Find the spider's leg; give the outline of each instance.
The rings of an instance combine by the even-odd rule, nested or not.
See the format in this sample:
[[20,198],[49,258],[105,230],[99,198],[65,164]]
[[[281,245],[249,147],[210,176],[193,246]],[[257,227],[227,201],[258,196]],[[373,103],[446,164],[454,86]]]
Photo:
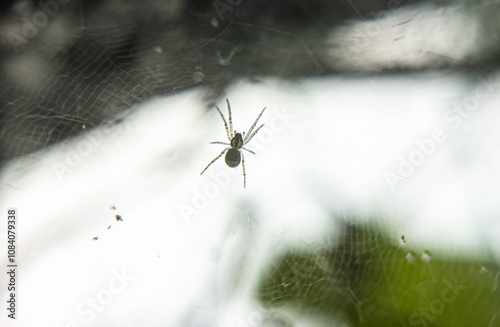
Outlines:
[[229,148],[224,149],[216,158],[215,158],[210,162],[200,174],[201,175],[203,174],[206,169],[207,171],[207,168],[223,155]]
[[252,151],[244,147],[241,148],[255,155],[256,154]]
[[251,134],[256,125],[258,121],[261,117],[266,108],[266,106],[261,112],[253,124],[250,128],[247,133],[247,138],[244,139],[244,143],[246,143],[248,138],[248,140],[249,142],[249,138],[255,134]]
[[229,145],[230,147],[230,144],[225,142],[220,142],[216,141],[214,142],[210,142],[210,144],[218,144]]
[[234,135],[233,130],[232,122],[231,107],[228,99],[226,97],[227,107],[228,105],[229,119],[229,123],[230,133],[231,137],[230,140],[232,139]]
[[247,144],[254,136],[264,125],[265,124],[263,124],[248,137],[246,139],[243,143],[243,145]]
[[232,138],[232,135],[230,134],[228,126],[226,121],[221,111],[220,110],[217,106],[215,106],[221,117],[224,123],[225,128],[229,142]]
[[246,175],[245,170],[244,157],[243,153],[241,153],[242,161],[242,165],[244,180],[244,188],[246,188]]

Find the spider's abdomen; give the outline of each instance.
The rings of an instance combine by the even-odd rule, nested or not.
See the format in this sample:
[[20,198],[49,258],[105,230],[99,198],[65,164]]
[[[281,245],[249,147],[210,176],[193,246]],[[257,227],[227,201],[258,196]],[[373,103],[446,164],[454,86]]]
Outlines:
[[230,148],[227,152],[225,156],[225,161],[228,166],[232,168],[236,167],[240,164],[241,158],[241,156],[240,151],[234,148]]

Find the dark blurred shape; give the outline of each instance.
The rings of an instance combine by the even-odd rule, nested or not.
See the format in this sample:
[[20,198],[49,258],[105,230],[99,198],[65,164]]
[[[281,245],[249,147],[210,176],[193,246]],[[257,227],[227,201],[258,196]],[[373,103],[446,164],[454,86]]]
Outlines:
[[[202,86],[207,92],[207,108],[221,94],[228,83],[239,78],[248,78],[257,82],[262,75],[290,79],[339,73],[345,68],[344,62],[335,58],[344,55],[342,51],[327,51],[329,47],[338,48],[341,37],[330,43],[331,32],[338,26],[351,27],[353,23],[373,21],[381,13],[411,5],[417,14],[416,1],[359,0],[341,1],[316,0],[310,1],[251,1],[151,0],[139,2],[87,1],[64,1],[46,0],[51,4],[42,6],[37,1],[26,1],[16,7],[11,0],[2,2],[2,14],[0,25],[4,32],[0,53],[0,162],[37,151],[72,136],[76,136],[98,127],[116,124],[129,114],[134,105],[157,95],[167,95]],[[492,6],[484,9],[488,16],[484,30],[491,47],[491,65],[497,65],[499,57],[495,55],[498,8]],[[452,62],[440,57],[440,61],[448,66],[469,66],[468,62]],[[407,68],[395,67],[391,70],[389,65],[386,73],[394,73]],[[463,3],[457,0],[439,4],[445,6]],[[471,5],[471,12],[480,13],[475,6]],[[350,73],[367,73],[361,69]],[[413,69],[426,69],[425,65]]]

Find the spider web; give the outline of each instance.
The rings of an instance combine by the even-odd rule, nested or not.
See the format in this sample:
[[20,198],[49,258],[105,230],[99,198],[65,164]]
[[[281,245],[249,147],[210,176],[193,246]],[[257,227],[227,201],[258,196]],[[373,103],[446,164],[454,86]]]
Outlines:
[[269,309],[282,309],[292,313],[292,319],[307,317],[313,321],[326,321],[328,326],[333,320],[340,325],[355,326],[462,326],[476,325],[481,326],[499,326],[496,304],[500,298],[498,286],[499,267],[489,259],[467,260],[453,260],[447,255],[434,255],[428,250],[414,246],[403,236],[398,240],[393,223],[387,224],[382,216],[362,214],[354,209],[350,217],[338,214],[342,226],[341,231],[321,245],[311,244],[302,249],[286,252],[274,259],[271,268],[266,268],[262,276],[255,296]]
[[[139,4],[115,4],[111,1],[73,1],[59,5],[59,12],[29,33],[26,18],[33,25],[35,15],[44,11],[36,1],[25,1],[8,9],[1,18],[2,62],[0,96],[0,161],[26,155],[26,161],[38,160],[37,151],[98,128],[117,124],[131,114],[136,105],[153,97],[177,94],[189,89],[199,87],[205,90],[207,107],[223,94],[225,86],[239,77],[249,77],[256,83],[265,75],[284,77],[289,80],[297,77],[322,76],[329,72],[322,57],[317,50],[327,30],[303,27],[312,23],[321,25],[332,20],[339,24],[350,18],[364,18],[368,24],[370,11],[385,9],[388,1],[347,1],[344,7],[333,2],[326,4],[314,1],[286,6],[281,2],[272,3],[243,1],[241,5],[217,12],[213,2],[150,1]],[[454,259],[437,253],[427,254],[425,246],[413,245],[410,238],[403,245],[393,223],[385,223],[385,217],[370,213],[363,216],[355,212],[348,215],[336,212],[333,216],[343,225],[340,231],[320,244],[311,244],[302,249],[291,249],[277,255],[271,266],[263,270],[254,297],[267,309],[282,309],[297,317],[342,321],[351,326],[417,326],[422,318],[428,326],[499,326],[497,308],[500,296],[498,287],[499,269],[487,255],[477,261]],[[467,286],[449,303],[443,300],[441,293],[456,281]],[[276,19],[276,12],[296,18],[285,20]],[[430,312],[432,319],[425,318],[420,309]],[[255,11],[255,7],[264,5],[265,9]],[[340,59],[336,65],[341,66],[346,63]]]
[[[98,126],[113,124],[123,118],[133,105],[155,94],[164,94],[190,87],[199,83],[195,78],[195,66],[197,59],[189,56],[191,44],[185,43],[169,51],[172,60],[164,60],[161,55],[161,46],[178,43],[179,26],[164,33],[148,33],[150,26],[139,26],[140,22],[136,20],[127,21],[105,3],[94,6],[75,1],[59,8],[60,12],[48,21],[47,26],[35,27],[38,34],[31,38],[24,38],[24,42],[16,42],[16,37],[23,37],[25,25],[18,21],[21,17],[31,17],[44,11],[34,3],[23,10],[12,10],[5,25],[15,30],[9,32],[10,43],[4,44],[4,73],[0,95],[3,116],[1,122],[2,160],[32,152]],[[58,38],[51,34],[62,33]],[[125,11],[122,16],[131,15]],[[161,37],[162,44],[156,41]]]
[[[152,0],[144,4],[115,6],[112,1],[85,2],[73,0],[63,4],[52,2],[48,10],[31,0],[10,8],[3,15],[1,109],[1,160],[31,153],[69,137],[78,135],[97,126],[112,125],[125,117],[134,105],[154,96],[174,94],[193,87],[207,87],[207,96],[213,100],[221,91],[225,84],[235,76],[271,74],[286,75],[306,75],[318,72],[318,65],[307,45],[295,34],[245,23],[245,6],[234,6],[221,13],[215,10],[212,3]],[[260,64],[267,61],[275,62],[276,55],[282,59],[282,63],[276,67]],[[234,20],[238,15],[242,18],[238,23]]]

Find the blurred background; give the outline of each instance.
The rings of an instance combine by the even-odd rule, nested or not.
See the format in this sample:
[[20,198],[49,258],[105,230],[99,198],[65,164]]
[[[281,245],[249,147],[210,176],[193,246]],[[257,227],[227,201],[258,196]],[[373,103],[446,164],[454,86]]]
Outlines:
[[[16,320],[0,315],[1,326],[263,326],[500,326],[499,308],[500,209],[497,198],[500,190],[500,84],[499,63],[500,3],[496,1],[440,1],[344,0],[282,1],[216,0],[212,1],[152,0],[139,3],[124,1],[41,0],[37,1],[3,1],[0,10],[0,241],[7,250],[7,209],[17,209],[18,311]],[[247,131],[263,108],[267,108],[258,124],[266,124],[246,147],[257,154],[244,153],[247,188],[243,188],[242,167],[228,168],[221,157],[200,177],[201,170],[225,148],[210,141],[229,142],[215,105],[227,116],[226,98],[230,100],[234,127],[239,132]],[[8,275],[0,276],[0,301],[6,308]],[[0,260],[6,269],[7,253]]]

